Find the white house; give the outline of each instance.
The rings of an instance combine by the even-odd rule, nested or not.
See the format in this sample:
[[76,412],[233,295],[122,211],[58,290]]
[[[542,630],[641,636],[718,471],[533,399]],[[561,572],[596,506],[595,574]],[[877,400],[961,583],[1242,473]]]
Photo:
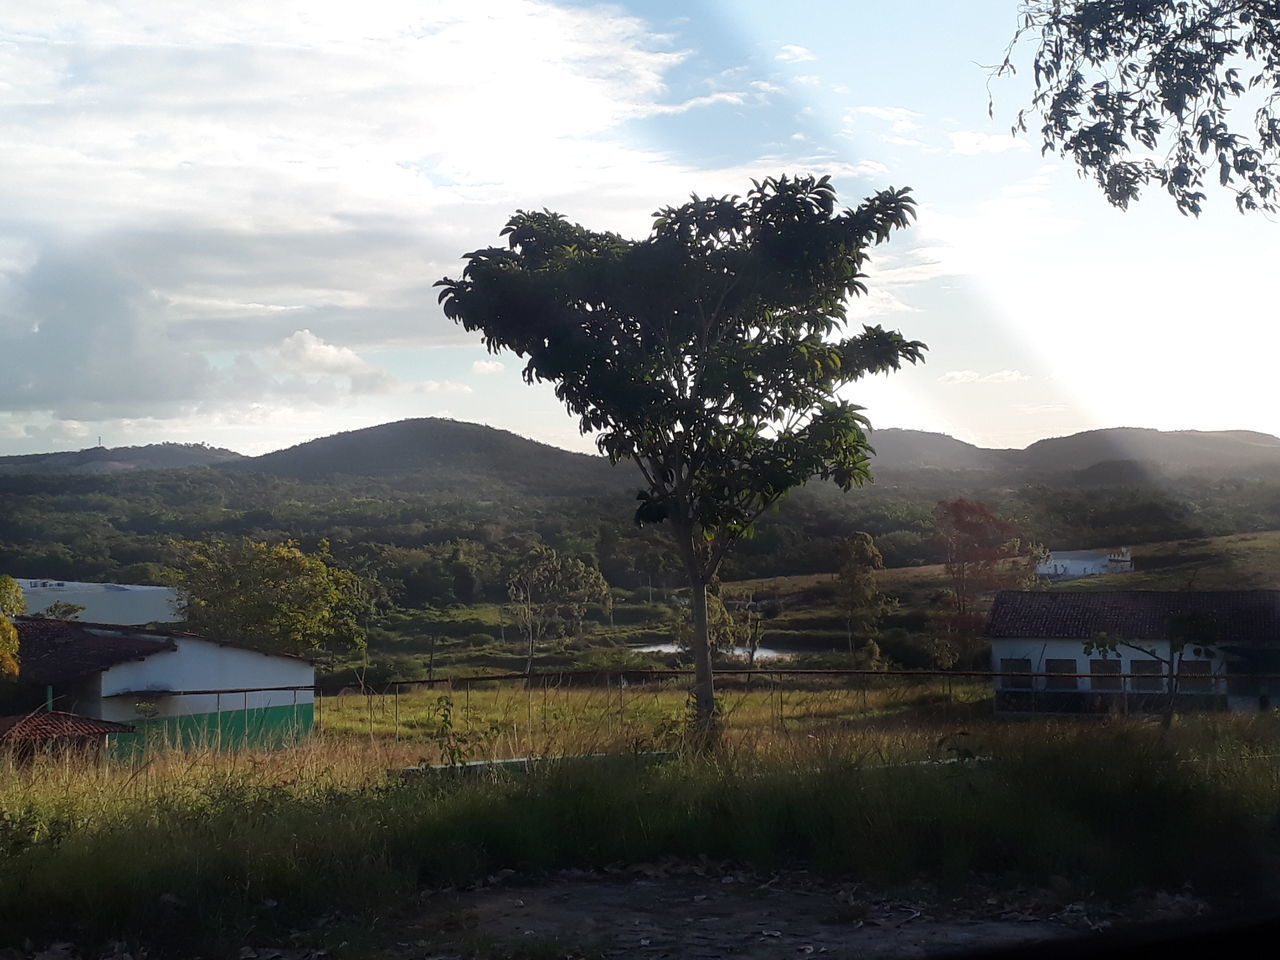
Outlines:
[[1051,551],[1047,560],[1039,564],[1036,571],[1038,575],[1057,580],[1133,571],[1134,564],[1128,547],[1104,550]]
[[[1253,710],[1269,708],[1280,687],[1265,678],[1280,671],[1280,591],[1004,591],[997,595],[987,626],[996,681],[995,702],[997,711],[1094,712],[1149,709],[1168,691],[1171,648],[1178,652],[1177,693],[1206,708]],[[1085,645],[1104,637],[1115,641],[1115,653],[1085,652]]]
[[112,625],[16,617],[20,640],[20,686],[32,697],[37,694],[47,709],[133,725],[138,730],[132,736],[144,742],[164,741],[176,745],[236,746],[281,744],[310,732],[314,718],[314,666],[310,661],[289,655],[265,653],[192,635]]
[[24,593],[28,614],[44,613],[52,603],[60,601],[78,605],[84,608],[79,618],[89,622],[122,625],[175,622],[178,618],[175,607],[178,598],[176,591],[168,587],[80,582],[35,578],[16,578]]

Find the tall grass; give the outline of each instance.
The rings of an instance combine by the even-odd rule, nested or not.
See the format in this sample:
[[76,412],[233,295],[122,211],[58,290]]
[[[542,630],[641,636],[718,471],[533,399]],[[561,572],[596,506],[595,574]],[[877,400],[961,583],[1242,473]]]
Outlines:
[[[795,864],[884,885],[922,877],[959,886],[975,875],[1036,884],[1060,874],[1082,890],[1120,897],[1136,886],[1245,890],[1258,886],[1274,843],[1273,820],[1280,803],[1280,769],[1272,756],[1280,729],[1272,718],[1223,716],[1185,720],[1166,739],[1146,723],[1051,720],[1014,724],[987,721],[964,732],[930,723],[830,728],[823,734],[762,728],[730,738],[717,755],[685,754],[654,767],[620,758],[601,764],[548,761],[525,774],[429,775],[407,778],[388,772],[418,761],[424,745],[377,737],[322,737],[307,745],[273,754],[163,753],[136,767],[91,767],[50,758],[0,771],[0,943],[47,936],[89,942],[143,937],[152,943],[237,945],[251,930],[259,942],[332,912],[378,911],[406,901],[418,887],[468,883],[502,868],[533,871],[696,854],[768,865]],[[947,765],[906,765],[922,755],[959,760]]]

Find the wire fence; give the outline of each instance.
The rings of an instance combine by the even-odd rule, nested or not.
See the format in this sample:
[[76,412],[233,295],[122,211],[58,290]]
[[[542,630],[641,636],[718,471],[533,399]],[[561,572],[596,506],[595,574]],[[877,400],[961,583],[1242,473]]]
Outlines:
[[[1108,674],[1035,672],[809,669],[772,667],[717,669],[715,677],[725,727],[782,733],[899,714],[928,715],[943,721],[996,715],[1137,715],[1162,713],[1171,705],[1166,678],[1145,673]],[[448,712],[450,721],[470,730],[487,726],[521,727],[530,738],[572,718],[580,728],[619,733],[676,722],[689,711],[687,698],[694,671],[686,669],[599,669],[527,673],[482,674],[393,682],[381,686],[319,691],[316,723],[325,731],[412,738],[433,727],[424,714]],[[1180,712],[1267,708],[1266,684],[1280,681],[1280,675],[1217,674],[1190,678],[1175,687],[1172,706]]]
[[[225,712],[292,705],[295,743],[317,732],[322,740],[350,741],[358,737],[401,746],[427,764],[658,749],[678,742],[691,717],[690,689],[694,670],[618,668],[475,674],[391,681],[384,684],[338,688],[325,684],[150,691],[171,704],[164,712],[171,721],[183,719],[183,697],[217,697]],[[1098,674],[977,670],[868,670],[829,668],[789,668],[780,665],[752,668],[728,667],[715,672],[721,727],[733,737],[818,738],[842,730],[861,736],[874,731],[919,740],[912,750],[951,732],[1017,715],[1138,715],[1162,713],[1172,705],[1180,712],[1266,708],[1265,694],[1255,694],[1280,675],[1210,674],[1208,684],[1170,697],[1167,691],[1149,689],[1152,673],[1107,674],[1100,679],[1119,688],[1095,689]],[[224,736],[220,726],[216,744],[260,745],[247,719]],[[1238,695],[1245,684],[1256,692],[1252,699]],[[303,707],[305,720],[299,725],[297,707]]]

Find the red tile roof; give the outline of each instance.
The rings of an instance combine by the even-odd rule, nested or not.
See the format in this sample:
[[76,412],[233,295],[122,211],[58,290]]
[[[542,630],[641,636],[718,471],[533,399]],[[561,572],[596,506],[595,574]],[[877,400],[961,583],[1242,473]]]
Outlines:
[[80,623],[30,617],[13,618],[20,638],[19,659],[21,682],[41,685],[64,683],[105,670],[118,663],[145,658],[157,653],[176,650],[174,639],[151,636],[139,636],[128,630],[119,628],[109,633]]
[[1092,640],[1100,634],[1131,640],[1166,640],[1177,622],[1191,616],[1211,625],[1220,643],[1253,646],[1280,645],[1280,590],[1222,591],[1087,591],[1001,591],[996,597],[985,634],[989,639],[1061,639]]
[[30,741],[101,736],[108,734],[133,732],[134,726],[57,711],[49,712],[42,711],[18,716],[0,717],[0,742]]

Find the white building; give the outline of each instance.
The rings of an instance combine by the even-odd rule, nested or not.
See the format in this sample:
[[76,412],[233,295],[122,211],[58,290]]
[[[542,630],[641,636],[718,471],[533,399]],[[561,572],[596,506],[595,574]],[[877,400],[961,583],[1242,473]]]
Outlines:
[[[1171,650],[1178,660],[1177,694],[1208,709],[1259,710],[1280,701],[1280,684],[1269,684],[1264,675],[1280,672],[1280,591],[1005,591],[998,594],[987,626],[996,678],[995,709],[1010,712],[1101,712],[1150,709],[1168,691]],[[1085,652],[1085,646],[1104,638],[1115,641],[1115,653]]]
[[78,582],[36,578],[15,578],[25,595],[27,614],[44,613],[51,604],[59,601],[84,607],[79,619],[94,623],[127,625],[176,622],[179,618],[176,612],[177,593],[169,587]]
[[109,625],[16,617],[20,640],[20,685],[49,709],[134,725],[138,740],[188,746],[274,745],[308,734],[314,725],[314,666],[310,661],[289,655],[265,653],[192,635]]
[[1104,550],[1052,551],[1045,562],[1039,564],[1036,571],[1038,575],[1052,579],[1073,579],[1083,577],[1133,571],[1133,563],[1130,550],[1128,547]]

